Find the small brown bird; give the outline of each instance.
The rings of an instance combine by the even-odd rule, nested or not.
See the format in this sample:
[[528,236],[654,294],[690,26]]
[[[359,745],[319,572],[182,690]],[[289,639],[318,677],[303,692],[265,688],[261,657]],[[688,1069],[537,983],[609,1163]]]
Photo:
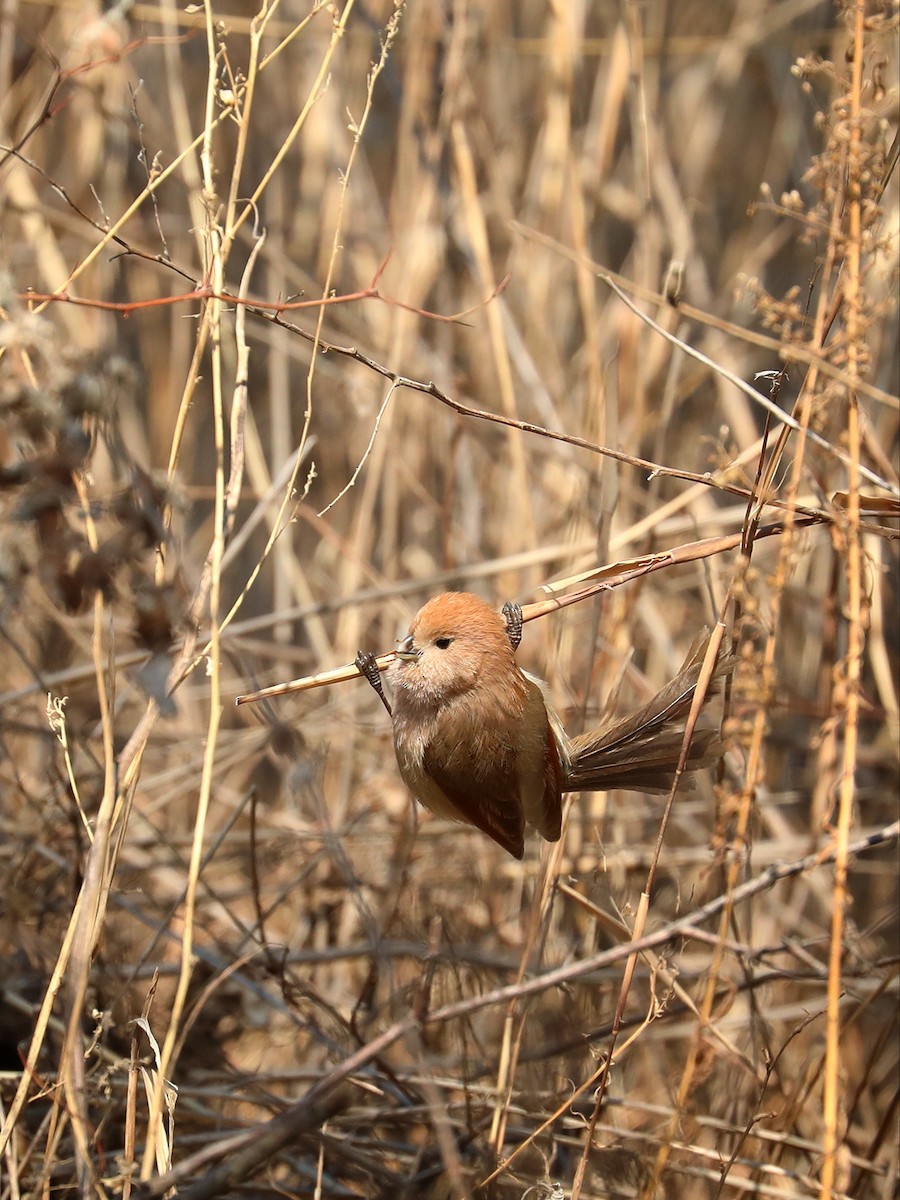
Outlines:
[[[683,721],[690,707],[704,657],[706,641],[700,638],[677,677],[640,710],[569,740],[539,681],[519,669],[513,654],[518,640],[502,616],[477,597],[467,593],[444,593],[427,602],[417,615],[388,672],[394,693],[392,717],[395,749],[400,773],[415,797],[435,815],[476,826],[516,858],[523,858],[525,825],[535,828],[548,841],[558,840],[561,830],[561,800],[563,792],[623,788],[649,792],[668,791],[678,762],[683,740]],[[686,767],[690,771],[715,761],[721,751],[714,729],[696,729]],[[716,667],[717,680],[728,671],[727,659]]]

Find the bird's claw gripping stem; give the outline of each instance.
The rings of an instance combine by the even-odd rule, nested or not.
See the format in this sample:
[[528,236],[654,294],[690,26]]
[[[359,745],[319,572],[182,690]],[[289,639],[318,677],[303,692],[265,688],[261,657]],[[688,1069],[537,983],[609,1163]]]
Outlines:
[[514,602],[506,602],[501,609],[507,624],[507,632],[513,651],[517,650],[522,638],[523,626],[522,606]]
[[384,692],[381,677],[381,673],[377,665],[376,658],[371,652],[359,650],[354,661],[357,668],[375,691],[384,705],[388,715],[392,717],[392,708]]

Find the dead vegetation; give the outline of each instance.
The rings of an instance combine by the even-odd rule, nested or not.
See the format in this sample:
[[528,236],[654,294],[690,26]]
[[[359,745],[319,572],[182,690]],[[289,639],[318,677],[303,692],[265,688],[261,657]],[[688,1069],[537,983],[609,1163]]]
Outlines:
[[[894,1198],[898,1185],[897,851],[898,737],[897,3],[553,3],[219,0],[198,4],[13,0],[0,7],[0,520],[0,1200],[48,1196],[457,1197]],[[729,755],[663,818],[665,799],[627,794],[575,798],[558,847],[530,846],[521,865],[476,832],[414,813],[395,769],[386,718],[368,688],[350,683],[236,710],[235,693],[351,661],[357,649],[387,650],[424,597],[460,585],[500,603],[601,564],[632,570],[630,582],[528,626],[519,659],[546,679],[572,731],[610,703],[633,707],[673,674],[700,626],[723,619],[740,661],[723,710]],[[717,553],[692,558],[682,546],[718,538]]]

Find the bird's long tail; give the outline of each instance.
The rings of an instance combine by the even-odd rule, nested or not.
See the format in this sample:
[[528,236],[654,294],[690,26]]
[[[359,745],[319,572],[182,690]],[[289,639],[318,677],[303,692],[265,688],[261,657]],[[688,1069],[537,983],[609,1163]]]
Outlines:
[[[686,718],[691,706],[709,642],[709,631],[705,629],[694,643],[683,666],[675,678],[644,706],[627,716],[609,721],[598,728],[568,740],[563,791],[626,789],[645,792],[668,792],[681,754]],[[694,731],[685,770],[692,771],[712,764],[720,758],[723,750],[717,728],[701,720]],[[720,655],[707,690],[707,698],[714,696],[734,667],[733,655]]]

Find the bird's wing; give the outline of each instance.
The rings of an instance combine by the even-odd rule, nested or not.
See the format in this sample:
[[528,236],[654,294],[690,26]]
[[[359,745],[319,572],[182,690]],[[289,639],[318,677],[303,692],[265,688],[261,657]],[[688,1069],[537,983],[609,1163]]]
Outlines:
[[[542,736],[532,744],[527,740],[520,744],[518,763],[519,787],[525,819],[546,841],[558,841],[561,831],[561,797],[565,775],[558,738],[554,730],[555,715],[540,680],[523,671],[528,684],[523,722],[528,729],[542,730]],[[565,755],[565,742],[561,751]]]
[[452,812],[442,805],[433,805],[423,796],[427,806],[441,815],[474,825],[520,861],[524,855],[524,820],[516,785],[516,774],[509,764],[494,763],[488,773],[452,770],[437,761],[426,747],[423,764],[425,770],[442,794]]

